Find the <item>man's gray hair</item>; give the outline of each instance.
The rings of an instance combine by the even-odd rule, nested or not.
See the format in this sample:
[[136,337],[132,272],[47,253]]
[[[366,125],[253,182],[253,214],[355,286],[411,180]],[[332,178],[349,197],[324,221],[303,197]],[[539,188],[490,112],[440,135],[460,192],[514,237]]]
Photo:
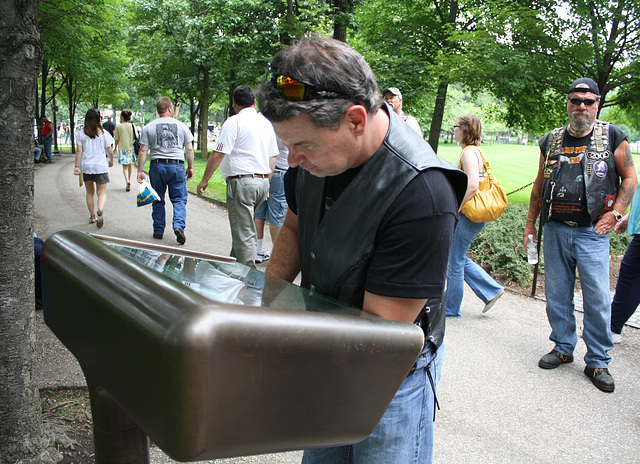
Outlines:
[[297,80],[313,84],[317,89],[341,94],[345,97],[329,98],[321,97],[306,101],[289,101],[276,87],[272,80],[262,84],[257,93],[258,106],[263,115],[273,122],[280,122],[305,113],[318,127],[326,127],[337,130],[348,107],[354,103],[363,105],[369,114],[374,114],[380,109],[382,102],[373,72],[362,56],[346,44],[340,41],[315,36],[302,39],[295,44],[277,53],[271,63],[271,69],[274,75],[284,75]]

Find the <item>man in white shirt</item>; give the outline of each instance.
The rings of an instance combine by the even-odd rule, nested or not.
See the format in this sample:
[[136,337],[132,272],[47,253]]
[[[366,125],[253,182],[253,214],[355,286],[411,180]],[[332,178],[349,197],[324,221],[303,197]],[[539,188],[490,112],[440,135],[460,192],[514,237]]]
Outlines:
[[384,90],[382,94],[385,102],[392,106],[395,112],[419,135],[423,138],[423,134],[418,122],[415,117],[403,112],[402,108],[403,98],[401,93],[397,87],[391,87]]
[[255,225],[255,212],[269,194],[269,179],[274,167],[278,150],[274,129],[270,122],[256,111],[253,89],[246,85],[240,85],[233,92],[233,107],[236,114],[227,119],[222,128],[216,147],[211,153],[202,179],[197,187],[197,193],[201,194],[207,188],[209,180],[218,167],[227,183],[227,206],[232,238],[232,246],[231,255],[237,258],[238,262],[255,268],[257,237]]

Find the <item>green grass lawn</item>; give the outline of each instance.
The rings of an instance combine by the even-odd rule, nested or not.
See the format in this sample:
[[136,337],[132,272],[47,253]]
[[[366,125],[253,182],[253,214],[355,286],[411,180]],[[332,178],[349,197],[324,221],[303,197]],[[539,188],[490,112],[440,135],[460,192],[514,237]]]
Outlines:
[[[526,146],[513,144],[483,144],[482,149],[490,164],[493,173],[507,193],[509,201],[513,203],[528,203],[532,187],[527,185],[534,181],[538,170],[539,150],[537,146],[530,145]],[[439,144],[438,155],[455,165],[457,165],[462,149],[456,144]],[[528,186],[521,190],[514,192],[524,186]]]

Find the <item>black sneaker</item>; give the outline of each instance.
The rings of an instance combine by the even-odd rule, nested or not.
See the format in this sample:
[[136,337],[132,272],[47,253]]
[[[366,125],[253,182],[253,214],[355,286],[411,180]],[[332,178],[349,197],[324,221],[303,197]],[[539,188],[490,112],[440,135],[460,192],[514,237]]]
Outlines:
[[182,245],[183,244],[185,243],[186,239],[185,235],[182,229],[175,227],[174,230],[174,232],[176,236],[177,242]]
[[154,233],[153,236],[154,239],[159,239],[159,240],[163,239],[163,234],[158,234]]
[[540,359],[539,363],[539,367],[545,369],[552,369],[556,368],[560,365],[565,363],[569,363],[573,362],[573,356],[563,354],[555,350],[553,350],[547,354]]
[[599,389],[604,392],[613,392],[615,388],[614,380],[613,379],[607,368],[593,368],[585,367],[584,372],[586,376],[590,378],[593,384]]

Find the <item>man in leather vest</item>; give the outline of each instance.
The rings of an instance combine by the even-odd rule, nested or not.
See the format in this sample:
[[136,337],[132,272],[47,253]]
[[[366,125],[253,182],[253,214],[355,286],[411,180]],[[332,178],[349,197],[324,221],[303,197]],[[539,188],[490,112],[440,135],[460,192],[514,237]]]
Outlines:
[[539,360],[539,368],[552,369],[573,361],[573,354],[577,341],[576,320],[574,312],[574,288],[577,268],[579,273],[584,306],[584,327],[582,336],[587,348],[584,373],[601,391],[614,392],[615,383],[607,367],[611,359],[608,352],[613,346],[610,328],[609,247],[609,233],[621,219],[633,196],[637,183],[634,165],[626,135],[614,125],[596,119],[600,102],[600,92],[597,84],[591,78],[578,78],[570,85],[567,99],[568,125],[551,132],[539,140],[541,154],[538,173],[533,186],[523,241],[526,249],[529,234],[536,236],[535,221],[541,212],[544,225],[545,290],[547,315],[552,331],[549,338],[555,344],[554,349]]
[[369,438],[357,444],[305,451],[302,463],[431,463],[433,453],[433,426],[437,388],[442,360],[445,314],[442,302],[449,249],[460,203],[466,188],[466,176],[435,155],[428,144],[382,101],[371,69],[359,54],[341,41],[311,37],[275,55],[271,65],[273,79],[262,85],[258,94],[259,108],[272,121],[277,135],[288,148],[290,169],[284,177],[289,210],[277,239],[267,273],[291,281],[302,271],[302,286],[358,307],[387,319],[421,324],[425,335],[425,348],[375,430]]

